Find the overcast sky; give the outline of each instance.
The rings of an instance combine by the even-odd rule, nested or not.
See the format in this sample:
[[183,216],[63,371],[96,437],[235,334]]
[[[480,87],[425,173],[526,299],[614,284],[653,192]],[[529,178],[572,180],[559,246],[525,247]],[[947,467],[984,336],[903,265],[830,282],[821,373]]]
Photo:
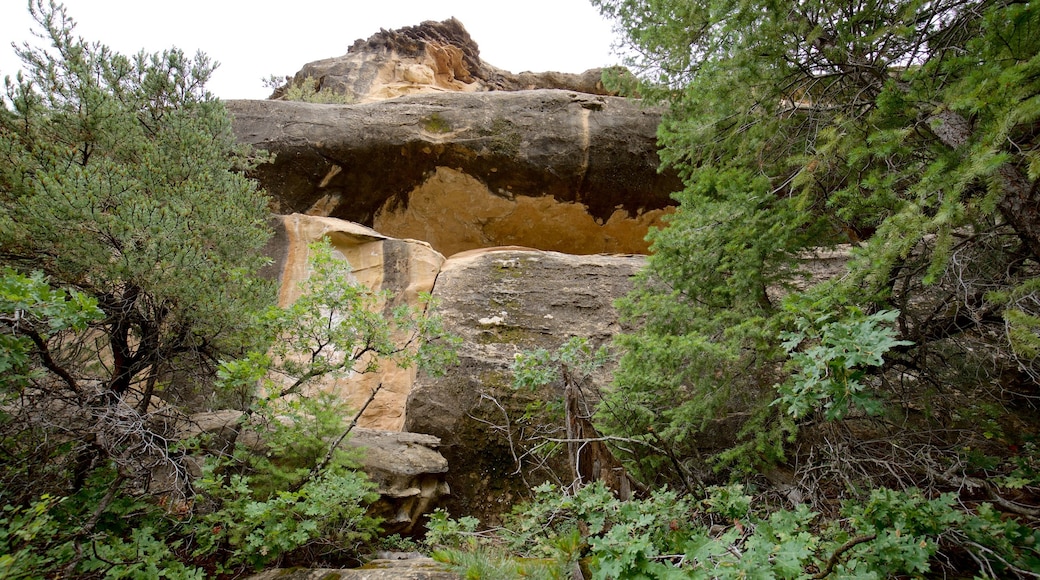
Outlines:
[[[590,68],[616,64],[619,60],[611,50],[614,38],[611,27],[586,0],[528,0],[509,2],[482,0],[287,0],[266,2],[254,0],[64,0],[70,14],[77,23],[77,33],[88,40],[102,42],[123,53],[132,54],[143,48],[151,53],[175,46],[191,54],[200,49],[221,64],[207,87],[221,98],[265,98],[269,92],[261,81],[273,74],[281,76],[295,73],[304,63],[344,54],[357,38],[368,38],[381,28],[394,29],[430,20],[459,19],[479,46],[483,61],[512,72],[533,71],[582,72]],[[32,23],[25,0],[0,0],[0,77],[14,74],[21,65],[10,47],[10,42],[36,41],[31,34]]]

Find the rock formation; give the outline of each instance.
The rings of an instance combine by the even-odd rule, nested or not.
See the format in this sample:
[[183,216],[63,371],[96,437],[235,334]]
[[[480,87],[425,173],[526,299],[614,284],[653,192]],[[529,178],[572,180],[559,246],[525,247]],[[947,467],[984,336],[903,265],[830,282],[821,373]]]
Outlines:
[[[307,63],[290,81],[299,85],[306,79],[316,80],[316,89],[345,95],[355,102],[361,103],[418,93],[510,91],[538,89],[561,89],[601,95],[610,94],[602,83],[603,69],[593,69],[580,74],[553,72],[512,74],[482,61],[477,44],[457,19],[452,18],[441,22],[427,21],[417,25],[390,31],[382,30],[366,40],[358,39],[345,55]],[[284,95],[286,87],[281,87],[271,97],[277,99]]]
[[448,330],[463,338],[459,364],[441,378],[419,376],[409,399],[404,429],[434,435],[442,439],[441,452],[449,462],[448,483],[455,492],[444,504],[453,515],[475,515],[488,525],[525,495],[530,485],[545,477],[529,468],[517,471],[516,451],[498,427],[506,424],[505,414],[518,419],[528,404],[540,397],[561,398],[561,385],[552,385],[541,393],[515,392],[509,368],[517,352],[538,348],[554,349],[574,335],[587,338],[600,345],[622,330],[611,302],[631,289],[631,278],[645,262],[642,256],[610,255],[578,256],[516,248],[495,248],[456,255],[444,262],[434,291]]
[[438,437],[416,433],[394,432],[355,428],[346,444],[362,450],[361,464],[371,480],[377,484],[381,498],[370,510],[371,515],[382,518],[385,533],[411,534],[424,515],[432,511],[451,490],[444,480],[444,475],[449,469],[448,461],[436,450],[441,445]]
[[[265,252],[274,260],[266,271],[267,277],[279,280],[279,304],[291,304],[299,295],[299,286],[308,274],[308,244],[326,237],[340,257],[351,264],[353,279],[376,291],[389,291],[394,298],[385,308],[392,308],[403,302],[418,307],[420,293],[430,292],[444,258],[427,244],[411,240],[394,239],[359,225],[335,219],[295,214],[274,217],[275,233]],[[313,388],[341,394],[353,408],[360,408],[377,385],[382,384],[381,389],[360,420],[362,427],[400,431],[404,422],[404,407],[415,376],[416,368],[402,369],[388,363],[379,373],[342,377],[326,377],[317,382]]]
[[[460,253],[446,260],[424,243],[389,238],[367,228],[337,219],[296,214],[276,217],[277,233],[267,250],[274,259],[269,274],[280,279],[281,301],[289,304],[298,294],[298,284],[306,275],[307,244],[326,235],[342,257],[351,263],[355,279],[375,290],[389,289],[400,300],[415,301],[419,292],[432,291],[448,331],[463,338],[459,364],[442,377],[417,376],[414,369],[385,368],[381,373],[327,379],[315,388],[336,392],[359,408],[376,384],[383,383],[383,389],[359,420],[361,425],[386,431],[407,431],[416,446],[427,448],[418,468],[401,467],[401,442],[391,438],[396,446],[388,453],[379,444],[379,431],[359,430],[367,441],[358,444],[371,449],[365,470],[380,484],[384,499],[380,514],[397,530],[410,531],[420,516],[441,501],[456,515],[477,515],[485,519],[494,518],[521,497],[534,473],[517,473],[514,451],[491,425],[504,424],[503,412],[519,416],[535,396],[557,397],[558,384],[541,393],[516,393],[511,387],[510,363],[522,349],[555,348],[574,335],[604,344],[621,329],[611,303],[631,288],[631,278],[645,261],[641,255],[572,255],[521,248],[497,248]],[[385,473],[380,466],[385,461],[392,467]],[[434,435],[429,442],[416,433]],[[464,490],[445,498],[449,490]]]
[[[379,33],[355,44],[345,56],[307,64],[295,80],[314,79],[318,88],[351,96],[355,104],[327,105],[277,100],[227,102],[237,139],[274,155],[252,173],[271,195],[276,234],[267,251],[274,260],[266,275],[280,282],[280,303],[292,303],[307,272],[307,244],[324,236],[352,266],[354,278],[376,290],[391,290],[395,301],[413,302],[419,292],[432,290],[450,332],[462,337],[461,364],[443,377],[416,376],[414,370],[387,368],[380,374],[325,381],[316,388],[337,392],[359,408],[377,383],[384,389],[361,417],[362,425],[382,432],[359,431],[355,441],[370,449],[366,467],[383,492],[383,516],[410,532],[420,514],[440,500],[454,516],[474,515],[491,524],[545,474],[518,468],[514,448],[496,427],[538,398],[559,398],[560,385],[550,385],[538,393],[517,393],[511,387],[510,364],[521,349],[555,348],[574,335],[604,344],[621,329],[611,302],[628,290],[647,250],[646,231],[671,210],[680,182],[673,173],[660,173],[655,138],[661,112],[605,93],[598,70],[576,75],[557,73],[507,73],[481,61],[477,45],[455,19]],[[423,458],[411,469],[400,446],[411,446]]]
[[387,236],[423,239],[443,254],[498,245],[521,245],[571,253],[646,253],[645,233],[674,203],[669,194],[679,188],[675,175],[659,173],[655,131],[660,115],[626,99],[555,90],[536,91],[418,95],[359,105],[326,105],[278,101],[228,101],[238,140],[275,154],[274,161],[259,166],[253,174],[273,197],[273,212],[284,214],[295,212],[341,218],[373,227]]

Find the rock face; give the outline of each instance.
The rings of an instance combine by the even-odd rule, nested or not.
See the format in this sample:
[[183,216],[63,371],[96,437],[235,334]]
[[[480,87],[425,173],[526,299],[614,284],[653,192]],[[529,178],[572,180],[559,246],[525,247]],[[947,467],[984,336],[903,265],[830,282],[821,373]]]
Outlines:
[[[306,79],[314,79],[318,89],[345,95],[359,103],[419,93],[509,91],[537,89],[561,89],[594,94],[608,94],[602,83],[602,69],[593,69],[581,74],[571,74],[554,72],[514,74],[481,61],[477,44],[457,19],[452,18],[441,22],[427,21],[418,25],[390,31],[382,30],[366,40],[358,39],[345,55],[308,63],[295,75],[292,82],[299,84]],[[276,99],[284,95],[284,86],[271,96]]]
[[509,441],[493,425],[505,425],[505,413],[518,418],[536,397],[559,397],[559,384],[540,394],[513,391],[510,365],[520,350],[557,347],[572,336],[588,337],[595,344],[606,342],[621,329],[611,302],[631,289],[631,278],[645,262],[644,256],[576,256],[518,248],[498,248],[459,254],[445,261],[434,291],[448,330],[463,338],[459,365],[440,378],[419,375],[409,400],[404,428],[409,431],[433,434],[442,439],[441,452],[448,460],[447,482],[456,492],[444,504],[453,516],[473,515],[489,526],[543,476],[531,470],[519,471]]
[[[646,230],[671,211],[680,182],[674,173],[658,171],[656,132],[661,112],[605,93],[601,70],[575,75],[556,73],[508,73],[481,61],[478,47],[455,19],[380,33],[355,44],[345,56],[305,64],[294,82],[314,79],[318,89],[349,95],[354,105],[326,105],[276,100],[227,102],[237,140],[275,155],[251,173],[271,195],[277,233],[267,250],[275,260],[266,274],[280,282],[280,302],[287,305],[298,297],[298,283],[307,277],[307,244],[324,236],[353,267],[355,279],[376,290],[390,289],[396,301],[413,302],[419,292],[433,290],[449,331],[462,337],[461,364],[443,377],[416,376],[414,370],[386,369],[383,374],[328,381],[316,387],[341,393],[357,408],[380,381],[384,388],[360,420],[363,426],[384,431],[354,438],[369,449],[366,469],[381,486],[386,519],[406,533],[438,499],[454,516],[473,515],[491,525],[544,476],[531,469],[517,470],[516,450],[495,426],[522,414],[529,403],[560,397],[560,385],[551,385],[537,393],[515,393],[509,366],[521,349],[554,348],[577,335],[604,344],[621,329],[611,302],[631,289],[631,278],[644,262]],[[385,431],[410,431],[386,439]]]
[[[383,431],[357,430],[352,444],[366,447],[365,469],[379,485],[383,498],[377,511],[393,532],[410,533],[423,514],[445,501],[453,515],[474,515],[490,522],[517,501],[539,475],[533,472],[517,472],[514,451],[491,425],[505,424],[503,412],[518,417],[535,397],[558,398],[559,385],[552,385],[540,393],[516,393],[511,387],[510,364],[521,350],[556,347],[574,335],[603,344],[621,329],[611,302],[631,289],[630,279],[644,263],[642,255],[572,255],[521,248],[498,248],[460,253],[447,260],[424,243],[390,238],[365,227],[331,218],[295,214],[275,217],[278,232],[269,245],[267,253],[275,259],[267,274],[280,280],[280,301],[287,305],[299,296],[299,282],[307,277],[308,243],[326,237],[352,268],[355,279],[375,290],[390,290],[397,300],[415,302],[419,292],[433,292],[448,332],[461,337],[460,364],[443,377],[416,376],[415,369],[385,368],[381,373],[327,379],[313,388],[340,393],[358,409],[376,384],[384,387],[360,419],[361,425]],[[387,431],[407,431],[389,437]],[[449,496],[449,490],[462,490]]]
[[275,154],[274,161],[260,166],[252,173],[272,195],[275,214],[301,213],[340,218],[373,227],[388,236],[423,239],[444,255],[488,246],[521,245],[570,253],[646,253],[645,233],[674,203],[669,194],[680,187],[674,174],[657,172],[656,135],[659,113],[622,98],[558,90],[423,94],[358,105],[326,105],[279,101],[228,101],[238,140]]
[[[308,275],[308,244],[327,236],[337,254],[351,264],[353,279],[376,291],[388,290],[394,298],[384,308],[391,309],[404,302],[417,307],[420,293],[430,293],[444,258],[427,244],[411,240],[394,239],[359,225],[335,219],[295,214],[274,217],[275,234],[265,251],[274,260],[265,273],[269,277],[279,281],[279,303],[285,305],[294,302],[300,293],[299,285]],[[360,426],[400,432],[404,421],[404,407],[415,376],[415,368],[403,369],[387,363],[381,372],[337,378],[327,377],[316,383],[313,388],[340,394],[356,409],[361,407],[373,389],[381,383],[383,387],[360,419]]]
[[370,509],[370,513],[383,519],[382,527],[387,534],[397,533],[406,534],[411,533],[422,517],[437,507],[442,499],[450,493],[450,489],[444,480],[444,475],[449,469],[447,461],[437,450],[441,443],[437,437],[415,433],[393,432],[356,428],[348,441],[349,445],[363,450],[361,464],[371,480],[379,486],[380,501]]

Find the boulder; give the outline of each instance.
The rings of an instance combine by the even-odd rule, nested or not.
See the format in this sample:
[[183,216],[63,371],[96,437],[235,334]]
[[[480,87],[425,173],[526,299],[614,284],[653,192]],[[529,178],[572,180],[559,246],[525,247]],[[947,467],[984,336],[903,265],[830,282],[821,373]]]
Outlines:
[[[274,260],[263,273],[268,277],[279,281],[279,304],[289,305],[299,297],[301,283],[308,275],[309,243],[327,237],[336,254],[350,263],[354,280],[376,291],[388,290],[393,298],[383,308],[388,311],[402,303],[419,306],[419,294],[431,292],[444,257],[425,243],[391,238],[361,225],[330,218],[295,214],[273,217],[275,233],[264,252]],[[405,369],[387,363],[376,373],[320,378],[311,383],[311,389],[336,393],[344,397],[353,408],[360,409],[374,389],[381,383],[383,387],[358,421],[364,427],[400,432],[404,419],[404,409],[416,371],[415,366]]]
[[[385,533],[410,534],[421,522],[421,518],[438,506],[451,491],[444,479],[448,468],[447,460],[437,451],[441,441],[435,436],[404,432],[378,430],[355,427],[342,445],[360,451],[358,460],[362,469],[376,485],[380,498],[369,507],[369,515],[382,518],[382,527]],[[263,435],[251,430],[239,430],[243,412],[235,410],[222,410],[195,414],[183,421],[178,430],[178,440],[202,434],[210,435],[206,452],[230,453],[234,441],[257,451],[264,448]],[[195,456],[186,462],[188,473],[183,475],[164,464],[153,473],[155,490],[178,489],[180,482],[177,478],[184,475],[201,477],[201,458]]]
[[[514,74],[486,63],[481,59],[478,46],[459,20],[452,18],[441,22],[431,21],[394,30],[382,30],[366,40],[358,39],[343,56],[324,59],[304,65],[289,82],[299,85],[310,78],[315,84],[315,89],[343,95],[355,102],[361,103],[419,93],[508,91],[538,89],[561,89],[601,95],[610,94],[602,82],[603,69],[592,69],[580,74],[552,72]],[[282,98],[288,87],[284,86],[275,90],[272,99]]]
[[554,383],[538,394],[513,390],[510,366],[518,352],[538,348],[554,349],[573,336],[585,337],[600,345],[622,330],[612,302],[632,288],[631,278],[645,263],[645,257],[629,255],[595,255],[577,256],[520,248],[495,248],[457,254],[443,264],[434,292],[448,330],[463,338],[459,364],[441,378],[419,375],[409,397],[404,430],[432,434],[441,439],[440,451],[448,460],[447,482],[456,492],[443,503],[454,517],[470,515],[480,518],[485,525],[492,525],[547,474],[528,464],[519,471],[514,448],[500,427],[506,424],[506,414],[515,419],[523,415],[528,404],[540,399],[560,398],[562,386]]
[[445,474],[449,469],[447,461],[437,450],[440,444],[439,438],[417,433],[393,432],[356,428],[352,432],[347,445],[363,450],[361,462],[363,469],[378,486],[380,501],[372,506],[369,513],[383,519],[382,527],[385,533],[409,534],[414,530],[422,517],[437,507],[451,491],[445,480]]
[[251,173],[272,196],[272,211],[280,214],[299,213],[340,218],[372,227],[390,237],[423,239],[444,255],[490,246],[518,245],[577,254],[647,252],[646,233],[675,204],[669,195],[681,187],[674,173],[659,173],[655,131],[661,114],[624,98],[548,89],[535,91],[421,94],[356,105],[327,105],[280,101],[228,101],[237,140],[274,154],[273,161],[260,165]]

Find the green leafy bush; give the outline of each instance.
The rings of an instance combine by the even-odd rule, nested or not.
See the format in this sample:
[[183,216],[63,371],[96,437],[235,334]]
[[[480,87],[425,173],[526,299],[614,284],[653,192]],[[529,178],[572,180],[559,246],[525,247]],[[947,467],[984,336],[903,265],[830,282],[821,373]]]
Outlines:
[[850,501],[842,505],[842,519],[826,519],[803,504],[791,510],[760,511],[752,509],[752,497],[740,486],[713,487],[701,500],[677,496],[674,492],[656,491],[644,500],[620,501],[597,483],[570,495],[549,486],[540,488],[534,501],[518,509],[503,528],[475,535],[469,524],[461,542],[444,535],[451,525],[441,521],[436,540],[452,545],[437,556],[471,578],[489,578],[488,569],[512,571],[503,578],[515,578],[527,573],[520,565],[538,563],[538,576],[565,579],[576,564],[594,579],[660,578],[705,579],[772,578],[778,579],[916,577],[941,571],[952,558],[962,562],[968,553],[980,578],[1001,578],[1018,574],[1029,576],[1040,570],[1040,553],[1036,548],[1040,533],[1021,523],[1001,518],[989,504],[982,504],[973,512],[961,509],[952,494],[929,499],[918,490],[875,490],[866,502]]
[[865,381],[865,368],[880,367],[883,363],[885,354],[894,347],[912,345],[910,341],[896,339],[890,325],[900,314],[896,311],[881,311],[868,316],[853,307],[847,315],[835,321],[831,314],[825,314],[813,320],[798,315],[795,321],[796,330],[781,333],[782,345],[790,358],[789,366],[794,372],[786,382],[777,386],[779,397],[774,403],[797,419],[820,409],[828,420],[840,419],[857,407],[872,415],[881,413],[881,405]]

